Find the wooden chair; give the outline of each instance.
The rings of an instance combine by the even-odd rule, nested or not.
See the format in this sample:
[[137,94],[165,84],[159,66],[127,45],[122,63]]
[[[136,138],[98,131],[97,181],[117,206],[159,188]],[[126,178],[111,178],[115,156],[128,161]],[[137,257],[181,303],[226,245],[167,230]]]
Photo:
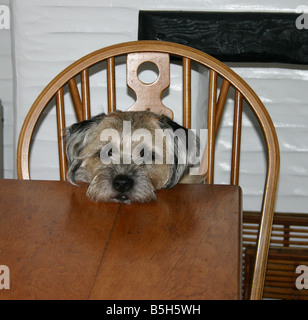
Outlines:
[[[65,116],[63,87],[68,84],[74,104],[78,121],[90,118],[90,103],[89,68],[101,61],[107,61],[107,68],[108,112],[116,111],[115,78],[115,58],[121,56],[127,56],[127,85],[135,91],[137,98],[135,105],[128,110],[142,110],[145,106],[155,112],[162,112],[172,117],[172,111],[164,106],[161,100],[161,94],[169,85],[169,63],[170,57],[175,57],[178,61],[182,61],[183,69],[183,126],[191,128],[191,63],[196,62],[209,69],[208,129],[208,141],[200,169],[200,175],[206,174],[206,183],[214,184],[214,166],[215,136],[230,86],[234,86],[235,92],[233,142],[230,184],[237,185],[239,180],[242,102],[244,98],[252,109],[260,123],[266,140],[268,165],[263,200],[257,249],[250,298],[255,299],[261,299],[262,295],[274,209],[280,162],[279,147],[274,125],[266,109],[254,91],[238,75],[225,65],[214,58],[200,51],[179,44],[156,41],[135,41],[112,46],[98,50],[85,56],[68,67],[49,83],[36,100],[30,110],[24,122],[20,135],[17,152],[17,170],[19,179],[30,179],[29,166],[29,153],[32,135],[37,122],[45,107],[54,96],[56,101],[60,170],[60,180],[66,180],[67,167],[65,153],[65,142],[63,138],[63,130],[65,126]],[[144,84],[137,78],[137,68],[145,61],[152,61],[159,68],[159,77],[153,84]],[[223,80],[219,95],[217,98],[217,80],[219,76]],[[81,81],[81,97],[79,93],[75,77],[80,75]]]

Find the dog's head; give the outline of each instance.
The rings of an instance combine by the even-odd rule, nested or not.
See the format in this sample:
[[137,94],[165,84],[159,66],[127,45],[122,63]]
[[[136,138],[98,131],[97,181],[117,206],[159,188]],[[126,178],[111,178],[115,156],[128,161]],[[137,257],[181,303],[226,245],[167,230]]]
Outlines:
[[66,149],[68,164],[68,171],[67,176],[69,181],[74,184],[78,181],[83,181],[89,184],[87,196],[94,201],[119,202],[129,203],[134,202],[147,202],[156,198],[155,190],[163,188],[172,188],[187,173],[189,168],[194,162],[195,152],[199,145],[199,141],[194,134],[165,116],[155,114],[149,111],[127,112],[117,111],[108,115],[102,114],[92,118],[73,125],[67,129],[66,140]]

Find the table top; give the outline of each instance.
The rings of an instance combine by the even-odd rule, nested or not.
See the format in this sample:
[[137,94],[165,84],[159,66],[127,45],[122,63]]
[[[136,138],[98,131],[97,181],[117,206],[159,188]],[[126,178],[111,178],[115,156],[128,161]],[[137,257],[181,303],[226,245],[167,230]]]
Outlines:
[[220,185],[188,185],[180,184],[169,190],[158,190],[156,201],[144,204],[95,203],[86,198],[86,185],[74,186],[66,182],[54,181],[45,181],[7,180],[0,180],[0,264],[9,267],[9,289],[0,289],[0,299],[137,299],[141,300],[216,299],[239,299],[241,290],[241,227],[242,223],[241,190],[238,186]]

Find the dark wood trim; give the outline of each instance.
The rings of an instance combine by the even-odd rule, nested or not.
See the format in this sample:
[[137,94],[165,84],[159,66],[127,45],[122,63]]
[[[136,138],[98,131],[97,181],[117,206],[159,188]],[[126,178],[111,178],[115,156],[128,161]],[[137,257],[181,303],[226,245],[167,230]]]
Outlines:
[[[278,212],[280,213],[275,213],[274,216],[273,224],[284,225],[284,224],[300,226],[308,226],[308,213],[284,213]],[[260,217],[260,212],[246,211],[244,213],[244,223],[259,223]]]

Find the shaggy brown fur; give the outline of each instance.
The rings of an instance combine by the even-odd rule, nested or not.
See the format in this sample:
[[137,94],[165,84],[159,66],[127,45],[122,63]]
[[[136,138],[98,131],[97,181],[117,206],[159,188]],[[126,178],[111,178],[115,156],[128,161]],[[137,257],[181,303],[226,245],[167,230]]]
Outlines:
[[[164,115],[158,115],[149,111],[127,112],[117,111],[108,115],[102,114],[91,119],[73,125],[68,129],[66,139],[66,147],[68,162],[68,180],[74,184],[78,181],[83,181],[89,184],[87,196],[94,201],[119,202],[129,203],[134,202],[147,202],[155,199],[155,190],[163,188],[171,188],[181,179],[191,166],[188,160],[183,163],[179,163],[177,154],[181,148],[187,149],[187,130],[182,127]],[[131,139],[123,127],[129,123],[131,135],[137,134],[141,129],[151,134],[149,139],[141,135],[138,139]],[[102,132],[117,132],[114,139],[102,139]],[[174,133],[177,129],[182,129],[186,137],[175,138]],[[168,137],[176,141],[173,148],[168,149]],[[173,164],[167,161],[168,153],[172,149]],[[156,139],[163,142],[158,149]],[[130,163],[124,162],[130,159]]]

